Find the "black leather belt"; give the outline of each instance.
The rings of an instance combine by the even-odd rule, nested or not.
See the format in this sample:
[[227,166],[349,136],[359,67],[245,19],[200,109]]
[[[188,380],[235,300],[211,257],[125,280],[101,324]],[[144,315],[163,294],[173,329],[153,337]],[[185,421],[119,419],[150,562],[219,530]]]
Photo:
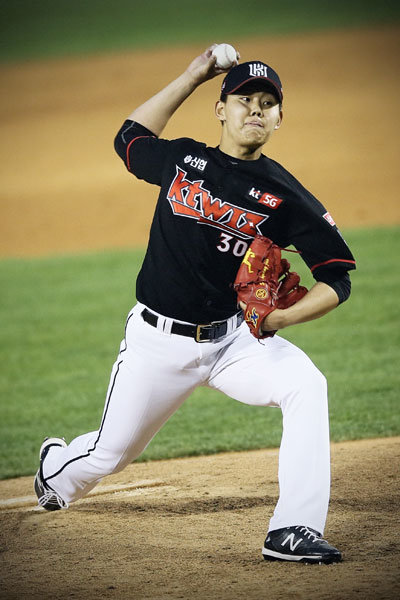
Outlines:
[[[228,320],[227,320],[204,325],[195,325],[185,324],[174,321],[173,322],[170,333],[194,338],[197,343],[208,342],[221,338],[226,335],[228,327]],[[159,317],[145,308],[141,314],[143,320],[154,327],[157,327],[158,319]],[[243,322],[243,313],[241,312],[236,315],[236,328]]]

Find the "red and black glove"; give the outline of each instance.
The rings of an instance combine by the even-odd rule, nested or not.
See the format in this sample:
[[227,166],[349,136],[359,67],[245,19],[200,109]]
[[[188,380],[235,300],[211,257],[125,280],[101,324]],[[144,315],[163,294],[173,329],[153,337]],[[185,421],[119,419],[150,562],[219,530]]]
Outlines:
[[285,259],[281,257],[281,249],[269,239],[261,235],[257,235],[247,251],[236,276],[234,287],[238,297],[238,301],[247,304],[244,312],[245,320],[252,334],[259,339],[273,336],[277,331],[262,331],[261,327],[265,318],[276,308],[285,309],[291,306],[301,299],[309,291],[303,286],[299,286],[300,278],[296,272],[290,272],[290,263]]

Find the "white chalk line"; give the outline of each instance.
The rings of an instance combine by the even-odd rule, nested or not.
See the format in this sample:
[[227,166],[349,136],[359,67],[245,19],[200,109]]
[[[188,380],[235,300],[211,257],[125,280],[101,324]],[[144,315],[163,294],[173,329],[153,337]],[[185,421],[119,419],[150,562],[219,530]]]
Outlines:
[[[160,480],[141,480],[131,484],[116,484],[102,485],[98,486],[88,493],[86,497],[97,496],[119,492],[123,492],[135,490],[139,490],[142,488],[147,488],[158,487],[166,484]],[[3,500],[0,500],[0,510],[8,509],[21,508],[37,505],[37,499],[36,495],[16,497]]]

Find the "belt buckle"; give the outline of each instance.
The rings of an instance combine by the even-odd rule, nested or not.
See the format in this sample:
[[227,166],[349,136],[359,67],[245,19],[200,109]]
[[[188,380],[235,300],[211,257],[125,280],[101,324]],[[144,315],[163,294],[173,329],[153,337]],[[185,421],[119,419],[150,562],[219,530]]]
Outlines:
[[202,325],[197,325],[196,328],[195,341],[199,343],[203,343],[211,341],[208,339],[201,339],[202,328],[203,329],[207,327],[210,328],[210,325],[208,324],[204,324]]

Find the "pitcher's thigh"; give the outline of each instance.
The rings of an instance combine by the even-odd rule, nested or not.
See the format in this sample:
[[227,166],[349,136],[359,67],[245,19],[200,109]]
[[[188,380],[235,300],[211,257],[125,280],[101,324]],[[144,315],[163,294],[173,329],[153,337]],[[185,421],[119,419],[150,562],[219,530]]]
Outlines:
[[295,394],[317,389],[324,393],[326,386],[325,378],[305,353],[290,342],[276,335],[272,338],[267,338],[259,342],[242,325],[240,333],[234,343],[225,349],[214,369],[209,382],[210,387],[214,388],[241,402],[252,405],[267,406],[282,406],[286,399]]
[[164,378],[149,370],[144,358],[136,356],[134,361],[122,362],[114,374],[115,378],[111,383],[106,403],[96,447],[96,456],[113,454],[116,462],[130,462],[139,456],[153,437],[162,426],[192,392],[196,384],[187,374],[170,373],[168,383]]

